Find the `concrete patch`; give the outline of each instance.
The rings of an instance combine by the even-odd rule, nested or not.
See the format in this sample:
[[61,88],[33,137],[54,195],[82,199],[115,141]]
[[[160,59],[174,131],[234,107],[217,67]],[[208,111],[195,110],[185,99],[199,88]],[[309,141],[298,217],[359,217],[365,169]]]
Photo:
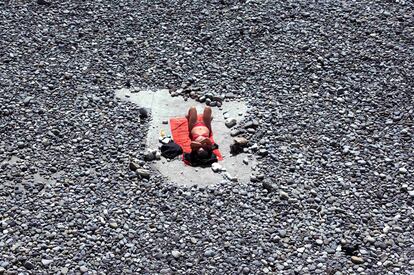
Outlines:
[[[160,131],[164,130],[167,135],[171,135],[169,125],[163,124],[163,121],[167,121],[172,117],[183,117],[191,106],[196,106],[199,113],[202,112],[205,105],[197,102],[191,99],[185,101],[180,97],[171,97],[168,90],[164,89],[153,91],[138,91],[130,89],[121,89],[116,92],[115,96],[120,99],[132,102],[142,107],[151,109],[151,121],[146,143],[149,149],[156,149],[161,145],[159,142]],[[246,182],[250,180],[251,167],[256,164],[256,159],[251,159],[247,165],[243,163],[243,158],[246,158],[246,154],[240,154],[236,156],[231,156],[230,151],[230,146],[233,139],[230,135],[230,129],[225,126],[225,112],[231,117],[236,118],[238,123],[242,120],[247,109],[245,102],[224,102],[222,108],[213,107],[213,116],[212,127],[214,134],[214,138],[219,147],[224,159],[220,164],[227,169],[227,173],[237,178],[239,182]],[[186,166],[181,160],[169,161],[163,157],[161,160],[153,163],[153,167],[171,181],[177,184],[190,186],[193,185],[205,186],[214,184],[228,179],[226,172],[214,173],[210,167],[204,168]]]

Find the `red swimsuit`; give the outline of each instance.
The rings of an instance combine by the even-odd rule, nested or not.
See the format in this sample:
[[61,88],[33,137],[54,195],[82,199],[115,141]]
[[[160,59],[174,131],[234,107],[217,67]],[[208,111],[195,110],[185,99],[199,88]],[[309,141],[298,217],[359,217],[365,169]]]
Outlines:
[[[191,134],[192,140],[196,140],[198,137],[202,136],[208,138],[209,138],[210,135],[206,133],[201,135],[195,134]],[[198,126],[202,126],[206,127],[206,125],[202,122],[196,122],[198,123],[194,124],[193,128]]]

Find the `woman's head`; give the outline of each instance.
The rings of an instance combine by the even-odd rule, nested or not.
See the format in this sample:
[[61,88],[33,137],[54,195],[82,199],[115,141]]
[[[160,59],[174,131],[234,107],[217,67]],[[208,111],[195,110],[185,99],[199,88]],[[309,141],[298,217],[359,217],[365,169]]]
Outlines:
[[206,159],[210,157],[210,155],[208,151],[201,147],[202,148],[199,148],[196,152],[197,156],[201,159]]

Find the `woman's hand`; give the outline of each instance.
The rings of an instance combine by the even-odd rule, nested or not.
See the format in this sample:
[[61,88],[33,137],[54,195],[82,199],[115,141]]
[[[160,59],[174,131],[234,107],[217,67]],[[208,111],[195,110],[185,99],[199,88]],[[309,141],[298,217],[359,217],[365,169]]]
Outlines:
[[203,148],[203,149],[207,150],[211,150],[213,146],[213,144],[209,138],[206,138],[201,141],[201,145]]
[[205,138],[201,141],[201,145],[202,145],[205,146],[203,145],[212,146],[212,143],[210,139],[209,138]]
[[195,151],[202,147],[202,144],[201,143],[196,141],[192,141],[190,145],[191,150],[194,150]]

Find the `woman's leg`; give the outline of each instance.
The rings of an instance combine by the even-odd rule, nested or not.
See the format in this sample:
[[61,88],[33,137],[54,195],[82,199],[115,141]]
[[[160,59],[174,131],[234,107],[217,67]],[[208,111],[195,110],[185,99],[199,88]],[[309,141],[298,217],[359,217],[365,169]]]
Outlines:
[[189,132],[191,135],[191,131],[194,125],[197,121],[197,111],[195,107],[191,107],[188,112],[188,117],[187,115],[188,122]]
[[212,111],[211,107],[207,106],[208,107],[205,107],[203,114],[203,121],[206,126],[209,130],[211,136],[212,131],[211,127],[212,115]]

